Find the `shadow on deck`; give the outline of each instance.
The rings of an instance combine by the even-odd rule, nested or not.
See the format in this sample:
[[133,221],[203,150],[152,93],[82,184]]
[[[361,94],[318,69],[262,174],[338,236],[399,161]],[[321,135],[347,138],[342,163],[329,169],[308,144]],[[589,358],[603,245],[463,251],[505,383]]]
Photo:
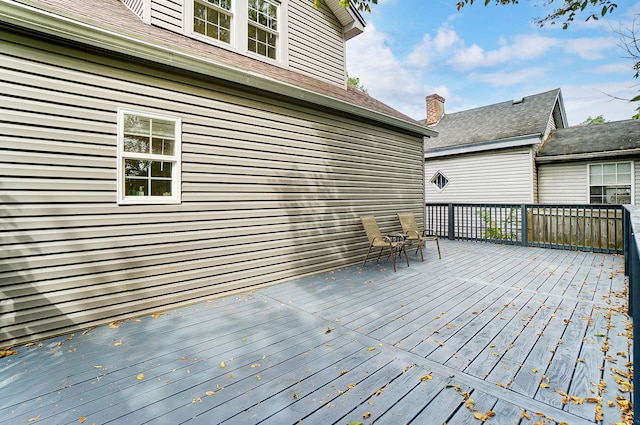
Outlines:
[[221,424],[348,424],[354,422],[386,424],[568,424],[575,425],[624,422],[630,396],[631,331],[626,311],[626,284],[621,256],[534,248],[442,241],[442,261],[429,246],[424,264],[412,254],[410,268],[400,261],[394,274],[390,262],[350,268],[163,313],[15,348],[19,354],[0,359],[0,424],[42,423],[53,424]]

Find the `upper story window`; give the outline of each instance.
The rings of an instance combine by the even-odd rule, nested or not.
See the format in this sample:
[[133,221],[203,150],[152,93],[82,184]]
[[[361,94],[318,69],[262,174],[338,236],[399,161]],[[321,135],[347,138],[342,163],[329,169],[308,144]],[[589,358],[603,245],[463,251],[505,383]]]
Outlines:
[[231,0],[195,0],[193,14],[193,31],[203,35],[220,41],[226,43],[231,43],[231,25],[233,15],[231,11]]
[[632,204],[632,186],[633,176],[632,172],[633,168],[631,162],[620,162],[615,163],[589,164],[589,202],[593,204]]
[[180,202],[181,152],[181,120],[175,117],[161,116],[139,112],[123,110],[118,111],[118,171],[117,180],[118,188],[118,204],[171,204]]
[[216,44],[224,48],[230,49],[242,54],[254,55],[259,58],[284,63],[283,49],[281,48],[283,36],[282,32],[283,20],[282,4],[275,0],[188,0],[186,9],[185,32],[204,41]]
[[278,9],[277,5],[265,0],[248,0],[248,50],[270,58],[276,60],[277,47],[278,43]]

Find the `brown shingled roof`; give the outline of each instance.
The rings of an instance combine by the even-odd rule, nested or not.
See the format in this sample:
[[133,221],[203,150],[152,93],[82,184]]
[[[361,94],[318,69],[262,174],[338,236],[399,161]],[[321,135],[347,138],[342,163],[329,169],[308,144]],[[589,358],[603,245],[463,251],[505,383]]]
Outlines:
[[41,9],[106,30],[112,31],[139,40],[215,61],[248,73],[262,75],[272,79],[342,101],[416,125],[424,125],[366,94],[351,88],[347,89],[258,60],[221,48],[185,36],[162,28],[146,24],[119,0],[24,0],[21,2]]

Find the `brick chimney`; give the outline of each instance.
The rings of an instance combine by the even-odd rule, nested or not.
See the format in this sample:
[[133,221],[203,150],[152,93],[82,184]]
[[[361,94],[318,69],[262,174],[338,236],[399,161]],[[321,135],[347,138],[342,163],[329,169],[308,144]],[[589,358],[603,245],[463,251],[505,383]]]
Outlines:
[[433,125],[437,124],[444,114],[444,107],[445,99],[437,94],[432,94],[426,97],[426,125]]

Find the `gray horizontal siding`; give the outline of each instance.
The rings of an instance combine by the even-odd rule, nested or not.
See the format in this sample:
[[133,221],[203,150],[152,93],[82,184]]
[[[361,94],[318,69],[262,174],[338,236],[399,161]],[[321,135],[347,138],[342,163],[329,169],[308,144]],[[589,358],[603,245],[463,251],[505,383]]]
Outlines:
[[345,45],[341,24],[327,6],[323,5],[319,8],[313,8],[310,2],[301,0],[290,0],[288,8],[289,12],[288,17],[288,45],[289,65],[291,70],[333,83],[339,86],[345,86],[345,75],[346,70],[345,59]]
[[588,187],[587,166],[585,163],[580,163],[574,162],[559,164],[538,164],[538,182],[539,198],[541,203],[554,203],[558,204],[577,203],[589,203]]
[[179,0],[149,0],[151,3],[151,24],[176,32],[181,33],[183,32],[183,2]]
[[[398,230],[396,211],[411,211],[423,219],[422,139],[325,111],[312,110],[215,84],[159,70],[134,67],[142,73],[125,70],[130,64],[101,56],[90,56],[95,62],[74,59],[75,51],[11,35],[16,45],[3,36],[0,46],[0,124],[0,199],[3,205],[0,275],[3,309],[0,315],[0,346],[56,334],[289,279],[361,262],[368,246],[358,215],[375,213],[383,230]],[[179,116],[183,123],[182,205],[116,205],[116,120],[118,107]],[[65,56],[48,53],[49,49],[65,52]]]

